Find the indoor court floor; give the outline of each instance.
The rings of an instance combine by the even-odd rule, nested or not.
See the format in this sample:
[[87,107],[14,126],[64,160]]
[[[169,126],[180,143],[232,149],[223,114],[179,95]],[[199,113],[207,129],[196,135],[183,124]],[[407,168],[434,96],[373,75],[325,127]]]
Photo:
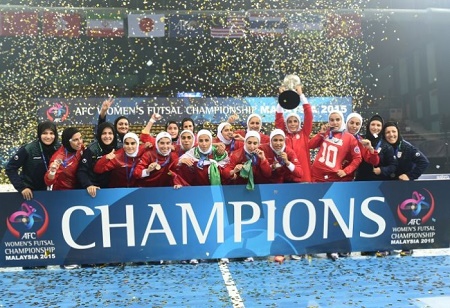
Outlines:
[[332,261],[321,255],[296,261],[287,260],[281,264],[266,258],[251,262],[231,261],[228,265],[215,262],[202,262],[197,265],[184,264],[138,265],[96,267],[67,270],[54,266],[45,269],[23,270],[19,268],[0,268],[1,293],[0,300],[0,307],[437,307],[450,307],[450,249],[434,249],[430,250],[416,250],[412,256],[402,257],[395,255],[382,258],[361,256],[356,253],[350,257]]

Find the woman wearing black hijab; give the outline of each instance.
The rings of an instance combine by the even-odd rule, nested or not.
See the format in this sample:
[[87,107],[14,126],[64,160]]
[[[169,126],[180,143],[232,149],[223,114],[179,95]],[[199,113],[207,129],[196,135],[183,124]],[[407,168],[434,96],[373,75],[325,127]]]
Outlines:
[[394,154],[394,150],[391,145],[382,138],[382,130],[384,121],[383,121],[382,117],[377,114],[370,118],[366,126],[366,131],[363,138],[367,139],[371,142],[371,146],[377,151],[379,158],[379,164],[375,166],[363,160],[357,170],[355,180],[358,181],[375,181],[392,180],[395,174],[398,164],[397,159]]
[[59,147],[58,140],[58,135],[56,125],[52,122],[46,121],[39,124],[37,130],[37,139],[19,148],[17,152],[12,156],[5,168],[6,174],[16,190],[21,193],[24,199],[29,200],[33,199],[33,190],[46,190],[47,186],[44,181],[44,176],[49,166],[50,159]]
[[80,131],[74,127],[67,127],[62,134],[62,145],[53,155],[49,164],[49,168],[44,176],[44,180],[49,190],[65,190],[77,188],[77,179],[76,174],[81,157],[84,150],[85,149]]
[[107,121],[98,126],[96,134],[96,138],[83,153],[81,162],[77,171],[77,178],[79,183],[82,188],[86,189],[89,194],[95,198],[97,189],[109,187],[109,178],[110,172],[106,172],[101,174],[94,173],[93,169],[96,162],[104,155],[108,154],[113,150],[117,148],[117,135],[113,125]]
[[418,179],[425,171],[429,164],[429,161],[425,155],[410,143],[408,141],[404,140],[400,133],[397,123],[393,122],[388,122],[384,124],[382,134],[383,139],[387,141],[392,146],[396,158],[398,162],[398,166],[393,177],[395,180],[409,181]]

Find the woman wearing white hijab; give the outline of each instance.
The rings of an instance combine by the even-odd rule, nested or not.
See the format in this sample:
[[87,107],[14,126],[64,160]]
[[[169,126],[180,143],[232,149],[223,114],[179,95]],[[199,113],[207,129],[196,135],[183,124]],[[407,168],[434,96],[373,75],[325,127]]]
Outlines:
[[229,177],[230,184],[241,185],[246,185],[248,190],[253,190],[255,184],[260,184],[267,183],[267,179],[270,179],[272,174],[272,170],[267,159],[266,159],[264,151],[260,149],[260,134],[255,131],[247,131],[244,142],[244,147],[237,150],[230,156],[230,162],[226,168],[225,173]]
[[243,142],[234,138],[234,134],[232,126],[229,122],[223,122],[221,123],[220,123],[217,129],[217,135],[218,136],[213,139],[213,144],[219,147],[223,147],[228,154],[229,155],[231,155],[231,153],[239,148],[243,147]]
[[147,187],[159,187],[172,186],[177,189],[183,186],[184,182],[177,174],[175,171],[178,163],[178,155],[172,151],[172,139],[170,134],[166,132],[160,132],[156,137],[155,147],[145,152],[141,157],[139,162],[134,171],[133,176],[138,179],[138,186]]
[[247,132],[252,131],[253,131],[257,132],[260,136],[260,144],[269,143],[269,136],[266,135],[260,132],[262,127],[262,119],[260,115],[255,113],[253,113],[248,116],[246,124],[247,125],[247,129],[245,130],[241,130],[235,131],[235,138],[240,136],[243,137],[239,139],[245,138]]
[[139,138],[135,133],[129,132],[124,135],[123,142],[123,147],[115,151],[115,150],[99,159],[94,167],[94,172],[98,173],[111,172],[109,187],[136,187],[136,178],[132,175],[141,155],[146,151],[145,146],[139,144]]
[[[319,133],[310,140],[309,144],[310,148],[320,148],[311,167],[313,182],[335,182],[348,181],[347,175],[353,173],[358,167],[362,160],[360,150],[357,139],[351,134],[345,131],[345,126],[343,114],[339,111],[334,111],[329,114],[327,125],[323,125]],[[347,165],[343,167],[345,161],[349,161]]]
[[274,129],[270,135],[270,143],[261,145],[260,147],[264,152],[267,159],[272,169],[272,174],[268,182],[273,183],[302,182],[303,171],[296,154],[292,149],[286,147],[286,136],[282,129]]
[[221,185],[222,181],[221,180],[223,169],[229,161],[227,152],[223,150],[222,151],[212,144],[212,135],[210,131],[203,129],[197,133],[198,145],[188,151],[179,158],[179,175],[192,186],[211,185]]

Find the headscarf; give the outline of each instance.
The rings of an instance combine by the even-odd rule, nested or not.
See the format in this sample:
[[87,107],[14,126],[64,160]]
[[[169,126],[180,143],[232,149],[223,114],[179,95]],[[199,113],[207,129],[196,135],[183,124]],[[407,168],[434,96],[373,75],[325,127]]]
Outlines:
[[[39,123],[37,129],[37,136],[38,140],[42,147],[43,151],[47,153],[49,152],[53,153],[57,144],[58,138],[58,134],[56,125],[53,122],[49,121],[46,121]],[[54,132],[55,137],[54,141],[49,145],[47,145],[43,142],[42,141],[41,137],[42,133],[47,129],[49,129]]]
[[252,154],[248,152],[246,143],[247,139],[251,137],[255,137],[257,138],[259,143],[260,143],[261,137],[259,133],[255,131],[247,131],[247,132],[244,139],[244,149],[246,153],[250,154]]
[[[289,113],[285,118],[285,125],[286,129],[289,133],[293,133],[300,132],[302,128],[301,126],[302,122],[301,118],[300,117],[297,113]],[[288,119],[290,118],[293,117],[297,118],[298,122],[299,122],[299,126],[297,130],[295,131],[290,131],[288,127]]]
[[172,140],[171,135],[167,132],[163,131],[165,132],[160,132],[156,137],[156,149],[158,153],[159,154],[163,156],[167,156],[169,155],[171,151],[171,147],[170,147],[168,152],[164,154],[160,151],[158,142],[163,138],[167,138],[171,141]]
[[377,121],[381,122],[382,128],[383,128],[384,122],[383,118],[380,115],[376,114],[369,119],[369,120],[366,126],[366,129],[365,138],[371,141],[371,144],[374,148],[382,137],[383,129],[382,129],[379,134],[378,136],[374,136],[370,131],[370,126],[371,122],[376,121]]
[[342,132],[344,131],[346,127],[345,125],[343,113],[340,111],[333,111],[329,113],[328,120],[332,114],[338,114],[340,116],[341,120],[341,127],[333,130],[332,132]]
[[347,116],[345,124],[346,130],[349,131],[348,129],[348,125],[349,121],[353,118],[358,118],[360,121],[361,125],[359,129],[355,132],[355,134],[356,136],[359,132],[361,128],[363,120],[361,115],[358,113],[352,112]]
[[[220,157],[217,152],[215,147],[212,146],[212,135],[210,131],[202,129],[197,134],[197,139],[202,135],[208,135],[211,141],[211,145],[208,151],[203,151],[197,146],[191,149],[183,155],[194,159],[197,163],[197,168],[203,169],[204,167],[208,165],[208,172],[209,180],[211,185],[221,185],[221,181],[220,172],[218,168],[218,165],[224,166],[228,161],[228,156],[226,150]],[[211,153],[212,158],[208,158]]]
[[133,154],[127,154],[124,150],[125,155],[129,157],[136,157],[139,151],[139,140],[138,136],[134,133],[133,132],[129,132],[125,134],[123,138],[123,142],[125,143],[125,140],[129,138],[131,138],[135,140],[137,145],[135,152],[131,153]]
[[70,141],[70,140],[75,134],[79,133],[79,130],[77,128],[73,127],[69,127],[65,129],[64,130],[62,134],[62,144],[67,151],[71,153],[73,153],[77,151],[71,146]]
[[271,132],[270,137],[270,148],[278,155],[281,153],[279,152],[284,152],[284,151],[286,147],[285,143],[280,151],[277,151],[273,148],[272,143],[272,139],[277,135],[282,135],[285,140],[285,134],[283,130],[279,129],[275,129]]
[[217,129],[217,136],[221,142],[227,145],[231,143],[232,143],[233,139],[228,140],[223,136],[222,131],[227,125],[231,126],[232,125],[228,122],[224,122],[220,123]]
[[199,146],[197,147],[199,152],[206,155],[210,154],[212,150],[212,135],[210,131],[205,129],[201,129],[197,134],[197,140],[199,139],[201,135],[207,135],[209,138],[211,142],[210,146],[206,151],[202,151]]
[[[260,121],[260,128],[261,130],[262,123],[262,119],[260,115],[255,113],[253,113],[249,115],[247,119],[247,132],[249,131],[248,129],[250,120],[252,119],[250,118],[257,117]],[[260,131],[259,129],[258,133]]]
[[[113,124],[112,124],[108,122],[103,122],[98,126],[96,135],[96,139],[103,153],[110,153],[112,150],[117,148],[117,136],[116,131]],[[112,130],[113,138],[112,142],[108,145],[104,144],[104,143],[101,138],[103,132],[106,128],[110,128]]]
[[395,150],[403,139],[400,133],[400,131],[397,123],[392,121],[387,121],[383,126],[382,133],[382,137],[385,141],[389,143],[386,139],[385,134],[385,130],[386,132],[387,127],[391,127],[392,126],[396,127],[398,132],[398,136],[397,140],[395,144],[391,144],[394,148]]

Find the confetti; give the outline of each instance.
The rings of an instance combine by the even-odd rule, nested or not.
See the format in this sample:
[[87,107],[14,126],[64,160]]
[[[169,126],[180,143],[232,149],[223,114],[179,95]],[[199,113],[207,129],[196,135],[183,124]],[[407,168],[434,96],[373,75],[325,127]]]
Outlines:
[[[208,97],[276,96],[281,81],[285,75],[295,73],[301,77],[305,93],[309,96],[352,96],[355,109],[360,106],[362,101],[371,101],[370,96],[363,85],[365,63],[364,58],[373,47],[361,34],[361,11],[368,1],[341,1],[321,0],[292,7],[292,1],[281,0],[277,1],[258,1],[247,7],[239,1],[191,1],[184,3],[165,1],[158,3],[146,1],[139,4],[139,11],[163,10],[166,15],[166,26],[171,15],[193,12],[201,17],[189,23],[187,29],[199,27],[196,36],[172,36],[166,28],[166,36],[159,38],[122,37],[88,37],[83,26],[78,36],[73,33],[69,36],[45,35],[39,26],[36,35],[0,36],[1,58],[2,71],[0,77],[2,88],[0,103],[2,126],[2,144],[0,148],[0,162],[3,167],[17,148],[35,138],[37,121],[37,102],[39,98],[76,98],[99,97],[99,107],[103,97],[153,96],[175,97],[178,91],[201,92]],[[211,22],[217,19],[223,22],[243,16],[246,30],[253,26],[251,17],[258,12],[277,12],[285,31],[283,35],[253,35],[247,30],[239,38],[211,38],[210,33]],[[68,15],[80,14],[82,22],[87,18],[81,7],[92,5],[92,1],[77,1],[78,7],[74,7],[71,1],[59,1],[58,13]],[[34,7],[29,7],[29,1],[16,1],[24,7],[17,12],[38,12],[40,20],[45,12],[53,12],[51,7],[45,8],[46,1],[34,1]],[[108,13],[122,14],[126,23],[125,8],[136,9],[136,1],[121,1],[116,3],[121,9],[107,8]],[[8,183],[3,169],[0,174],[0,182]],[[352,13],[338,15],[339,9],[349,9]]]

